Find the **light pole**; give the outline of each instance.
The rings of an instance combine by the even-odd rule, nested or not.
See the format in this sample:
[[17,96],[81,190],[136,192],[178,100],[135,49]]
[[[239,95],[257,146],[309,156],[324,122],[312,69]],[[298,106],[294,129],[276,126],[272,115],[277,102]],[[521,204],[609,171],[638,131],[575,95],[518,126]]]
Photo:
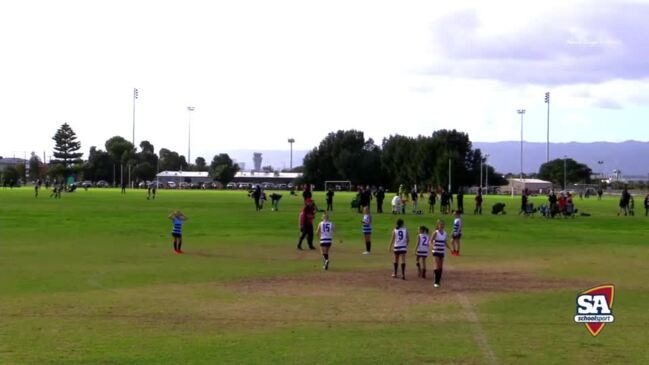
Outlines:
[[564,191],[567,191],[567,163],[566,165],[567,159],[567,155],[564,155]]
[[545,95],[545,103],[547,103],[547,136],[546,157],[546,163],[549,162],[550,147],[549,143],[550,137],[549,138],[550,118],[550,92],[546,92]]
[[487,194],[488,192],[488,167],[487,160],[489,156],[489,154],[485,154],[484,160],[485,162],[485,188]]
[[484,157],[480,157],[480,184],[478,184],[479,189],[480,187],[480,192],[482,192],[482,162],[484,161]]
[[295,140],[294,138],[290,138],[289,137],[288,142],[290,145],[290,170],[294,169],[293,168],[293,155],[292,157],[293,151],[293,147],[292,147]]
[[139,92],[137,88],[134,88],[133,95],[133,111],[132,130],[132,141],[134,148],[135,146],[135,112],[136,98],[137,100],[139,96]]
[[521,145],[520,152],[520,179],[522,184],[523,182],[523,117],[525,113],[525,109],[518,109],[517,112],[521,117],[521,138],[520,147]]
[[191,106],[187,106],[188,114],[188,152],[187,161],[188,165],[191,164],[191,152],[190,154],[191,148],[191,114],[195,109],[195,107]]

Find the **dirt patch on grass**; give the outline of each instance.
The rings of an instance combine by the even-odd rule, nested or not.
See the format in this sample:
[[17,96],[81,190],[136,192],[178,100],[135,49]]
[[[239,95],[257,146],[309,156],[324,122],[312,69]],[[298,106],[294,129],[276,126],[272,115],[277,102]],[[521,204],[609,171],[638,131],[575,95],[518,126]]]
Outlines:
[[401,295],[423,294],[428,295],[432,293],[446,294],[450,292],[457,293],[488,293],[511,292],[527,292],[556,289],[569,289],[583,286],[583,283],[575,283],[564,280],[550,279],[540,277],[531,273],[516,271],[500,271],[476,269],[445,269],[443,273],[442,288],[433,290],[433,273],[431,269],[427,273],[427,279],[417,278],[416,273],[412,273],[404,280],[391,278],[391,272],[386,270],[380,270],[353,272],[337,272],[333,271],[313,273],[299,276],[284,276],[265,278],[246,279],[233,283],[224,285],[228,289],[241,293],[271,296],[275,295],[282,296],[292,295],[306,297],[346,295],[348,290],[357,291],[376,291]]

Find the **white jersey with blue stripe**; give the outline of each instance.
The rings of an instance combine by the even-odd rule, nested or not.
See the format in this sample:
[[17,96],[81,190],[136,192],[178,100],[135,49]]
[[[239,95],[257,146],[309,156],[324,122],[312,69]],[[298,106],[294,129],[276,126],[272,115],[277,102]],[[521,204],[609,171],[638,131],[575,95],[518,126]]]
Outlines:
[[372,232],[371,220],[371,216],[369,214],[365,214],[363,217],[362,224],[363,224],[362,229],[364,234],[371,234]]
[[429,238],[428,234],[424,233],[420,233],[418,237],[417,254],[417,255],[422,256],[428,256],[429,251],[430,249]]
[[328,221],[323,221],[319,223],[319,227],[318,227],[320,234],[320,243],[332,243],[334,230],[334,225],[332,222]]
[[394,251],[403,251],[407,250],[407,241],[408,233],[407,235],[407,230],[404,226],[404,228],[398,228],[394,230],[395,239],[394,244]]
[[444,231],[436,230],[434,236],[433,253],[438,254],[444,254],[446,249],[447,235],[448,234]]
[[462,233],[462,222],[460,218],[456,218],[454,219],[453,230],[453,234],[457,235]]

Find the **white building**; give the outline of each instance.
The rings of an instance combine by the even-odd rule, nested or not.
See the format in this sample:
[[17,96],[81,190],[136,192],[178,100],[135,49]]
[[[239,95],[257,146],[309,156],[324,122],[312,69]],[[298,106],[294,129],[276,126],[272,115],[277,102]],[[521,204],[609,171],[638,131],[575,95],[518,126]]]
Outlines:
[[162,171],[156,175],[158,181],[165,184],[169,182],[173,182],[177,184],[182,182],[193,183],[208,182],[212,182],[213,179],[209,176],[208,172],[202,171]]
[[528,179],[512,178],[508,180],[509,184],[503,188],[501,188],[501,192],[505,193],[511,193],[516,195],[520,195],[523,190],[526,189],[531,193],[536,194],[545,194],[549,192],[552,188],[552,184],[551,182],[538,179]]

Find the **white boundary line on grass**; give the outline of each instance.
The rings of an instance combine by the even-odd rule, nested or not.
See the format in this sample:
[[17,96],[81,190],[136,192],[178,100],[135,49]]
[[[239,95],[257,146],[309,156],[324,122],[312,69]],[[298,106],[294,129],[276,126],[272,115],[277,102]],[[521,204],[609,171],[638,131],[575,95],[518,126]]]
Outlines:
[[497,359],[492,349],[489,344],[485,333],[481,326],[477,315],[473,309],[472,305],[468,297],[462,293],[457,293],[457,298],[467,319],[471,323],[471,327],[476,341],[483,353],[484,358],[487,364],[493,365],[497,365],[498,363]]

